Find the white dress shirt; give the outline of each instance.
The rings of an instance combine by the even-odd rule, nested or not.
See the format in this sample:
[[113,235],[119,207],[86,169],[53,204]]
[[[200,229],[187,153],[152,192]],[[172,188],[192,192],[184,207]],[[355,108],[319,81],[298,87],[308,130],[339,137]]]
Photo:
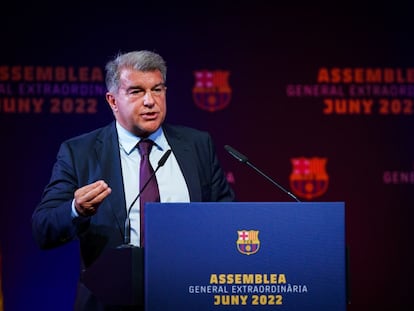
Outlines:
[[[129,132],[116,121],[116,126],[119,139],[121,164],[126,203],[126,209],[128,210],[132,203],[139,193],[142,186],[139,184],[140,156],[137,144],[141,139]],[[190,202],[189,192],[184,177],[173,152],[172,152],[164,165],[156,173],[156,177],[159,189],[161,202]],[[167,150],[171,149],[167,141],[161,128],[154,133],[147,137],[155,142],[151,150],[150,155],[150,161],[154,170],[157,168],[158,162],[163,155]],[[139,246],[140,236],[140,206],[138,198],[131,209],[130,215],[131,225],[131,244]]]

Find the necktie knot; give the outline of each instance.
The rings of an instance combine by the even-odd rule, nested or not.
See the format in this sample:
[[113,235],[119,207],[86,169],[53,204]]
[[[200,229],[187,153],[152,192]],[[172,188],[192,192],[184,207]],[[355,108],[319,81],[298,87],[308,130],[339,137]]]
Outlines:
[[148,139],[142,139],[138,144],[138,146],[141,156],[147,155],[148,156],[154,143],[152,140]]

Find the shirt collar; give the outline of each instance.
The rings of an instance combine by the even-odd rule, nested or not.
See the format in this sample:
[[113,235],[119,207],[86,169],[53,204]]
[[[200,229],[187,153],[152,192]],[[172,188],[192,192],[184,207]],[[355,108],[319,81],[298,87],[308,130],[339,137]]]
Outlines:
[[[126,153],[129,154],[133,151],[137,144],[141,139],[141,138],[135,135],[128,131],[123,127],[116,121],[116,127],[119,141],[121,148],[123,148]],[[162,129],[161,127],[148,137],[148,139],[154,140],[154,144],[159,150],[163,151],[168,148],[168,144]]]

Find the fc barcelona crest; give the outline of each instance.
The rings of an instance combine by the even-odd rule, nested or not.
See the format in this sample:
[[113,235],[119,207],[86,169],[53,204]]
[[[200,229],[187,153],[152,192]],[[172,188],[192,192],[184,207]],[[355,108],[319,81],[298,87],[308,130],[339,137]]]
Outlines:
[[260,242],[258,236],[260,231],[256,230],[240,230],[239,232],[238,230],[237,248],[240,253],[247,255],[255,254],[259,250],[260,246]]
[[195,84],[192,91],[194,100],[196,105],[200,108],[207,111],[212,112],[218,111],[223,109],[228,106],[231,98],[231,93],[232,91],[229,85],[228,80],[230,73],[229,71],[222,71],[218,70],[214,71],[202,70],[204,71],[195,71]]
[[321,158],[317,157],[309,158],[302,157],[291,159],[292,167],[292,172],[290,176],[290,185],[293,192],[298,196],[307,199],[312,199],[320,196],[325,193],[328,187],[329,178],[325,169],[327,158]]

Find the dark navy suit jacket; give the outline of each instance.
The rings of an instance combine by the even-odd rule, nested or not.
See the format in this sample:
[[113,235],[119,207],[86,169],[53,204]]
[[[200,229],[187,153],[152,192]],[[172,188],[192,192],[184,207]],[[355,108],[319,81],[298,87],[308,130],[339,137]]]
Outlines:
[[[45,188],[40,204],[36,208],[32,217],[33,236],[41,249],[53,248],[75,239],[80,239],[81,269],[88,268],[100,255],[106,249],[116,247],[123,243],[124,227],[126,216],[126,206],[122,175],[119,145],[115,124],[114,121],[107,126],[68,140],[61,144],[49,183]],[[194,202],[204,202],[235,201],[234,193],[227,181],[218,161],[210,135],[205,132],[186,127],[169,125],[163,125],[163,129],[167,139],[182,171],[189,190],[190,200]],[[102,202],[97,214],[91,217],[72,219],[71,212],[71,206],[75,190],[102,178],[112,189],[112,193]],[[124,310],[120,308],[104,308],[80,281],[79,284],[75,310]]]

